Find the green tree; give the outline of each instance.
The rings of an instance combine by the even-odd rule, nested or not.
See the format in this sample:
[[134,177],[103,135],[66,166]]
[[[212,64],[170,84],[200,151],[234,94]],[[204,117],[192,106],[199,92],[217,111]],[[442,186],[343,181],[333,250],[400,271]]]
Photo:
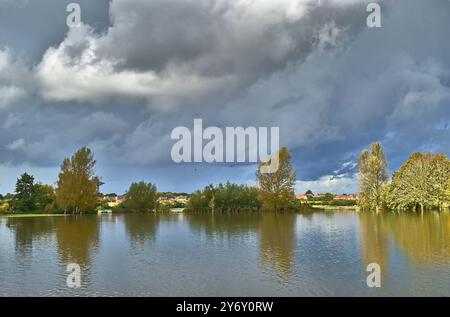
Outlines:
[[209,202],[210,202],[203,192],[199,190],[198,190],[191,194],[188,202],[186,207],[186,211],[195,212],[205,212],[209,211]]
[[313,192],[311,190],[307,190],[305,193],[305,195],[313,195]]
[[140,212],[151,211],[156,210],[157,206],[158,198],[157,189],[155,185],[151,183],[146,183],[142,181],[138,183],[132,183],[129,189],[126,194],[126,199],[122,206],[129,211],[136,211]]
[[261,208],[261,204],[258,198],[258,189],[255,187],[235,184],[227,182],[226,184],[219,184],[218,186],[208,185],[201,191],[196,191],[191,195],[186,207],[186,211],[197,212],[223,212],[256,211]]
[[379,210],[383,203],[383,189],[387,183],[388,177],[387,164],[383,149],[380,143],[376,142],[371,144],[369,150],[363,150],[359,158],[359,205],[364,210]]
[[450,175],[450,162],[446,155],[441,153],[436,154],[428,153],[424,154],[418,152],[411,155],[405,163],[394,173],[392,181],[385,196],[385,201],[389,208],[399,210],[415,210],[419,209],[423,211],[426,209],[443,209],[447,202],[446,192]]
[[446,195],[446,202],[447,204],[450,203],[450,177],[447,184]]
[[90,149],[83,147],[70,158],[65,158],[61,166],[61,171],[57,183],[57,187],[55,191],[57,205],[66,212],[79,213],[86,212],[94,210],[98,203],[99,192],[99,188],[101,184],[100,179],[94,174],[94,167],[96,162]]
[[431,195],[430,204],[432,208],[444,209],[446,205],[448,205],[449,200],[447,199],[446,195],[450,178],[450,160],[444,153],[438,153],[433,156],[432,163],[430,174],[430,180],[429,180]]
[[260,199],[264,209],[276,211],[287,209],[295,196],[294,190],[295,190],[296,177],[294,169],[291,162],[291,154],[287,148],[284,147],[279,150],[278,155],[279,161],[278,170],[272,173],[261,173],[261,168],[265,163],[260,163],[257,173],[257,182],[259,187]]
[[35,195],[34,200],[37,210],[42,211],[53,211],[55,208],[54,204],[55,200],[55,192],[53,186],[44,184],[39,183],[35,185]]
[[17,180],[15,188],[15,196],[12,202],[12,208],[15,212],[19,211],[20,212],[31,212],[36,210],[35,199],[35,190],[34,177],[24,172]]
[[450,208],[450,178],[449,178],[447,186],[446,193],[445,197],[446,201],[444,205],[444,209],[446,206],[446,208]]

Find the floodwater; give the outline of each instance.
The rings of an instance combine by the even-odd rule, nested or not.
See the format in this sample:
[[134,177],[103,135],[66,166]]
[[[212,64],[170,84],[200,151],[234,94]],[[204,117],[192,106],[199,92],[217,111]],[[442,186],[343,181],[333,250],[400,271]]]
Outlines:
[[[381,213],[342,212],[301,214],[249,213],[221,215],[201,214],[145,214],[24,218],[0,218],[0,296],[450,296],[450,213],[403,214]],[[368,288],[366,280],[370,273],[366,271],[368,263],[378,263],[380,270],[381,287]],[[71,263],[77,263],[81,269],[79,289],[68,287],[67,280],[73,277],[66,267]]]

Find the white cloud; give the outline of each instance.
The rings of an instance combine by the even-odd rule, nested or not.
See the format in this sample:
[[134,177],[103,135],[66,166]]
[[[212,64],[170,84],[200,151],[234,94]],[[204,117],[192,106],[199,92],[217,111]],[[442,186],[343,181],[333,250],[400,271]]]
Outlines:
[[24,149],[25,144],[25,140],[22,138],[21,138],[14,141],[6,146],[7,148],[8,149],[12,151],[23,149]]
[[[202,78],[183,69],[168,69],[166,74],[160,75],[152,71],[140,72],[129,70],[115,71],[118,62],[110,59],[100,59],[96,52],[98,38],[87,25],[70,30],[65,40],[59,47],[48,49],[37,69],[37,76],[40,82],[42,95],[46,100],[61,101],[69,101],[74,100],[83,102],[88,101],[96,102],[114,97],[155,98],[161,100],[186,97],[190,95],[201,95],[203,91],[226,84],[223,82],[218,82],[213,79]],[[81,54],[75,58],[71,58],[69,50],[82,47]]]
[[356,173],[350,176],[346,175],[327,175],[323,176],[316,180],[301,180],[297,181],[296,188],[296,193],[303,193],[310,189],[314,193],[334,193],[338,194],[349,193],[357,193],[357,175]]
[[10,106],[19,101],[26,96],[26,92],[23,90],[17,87],[13,86],[6,86],[1,87],[0,85],[0,110],[5,109],[6,109]]

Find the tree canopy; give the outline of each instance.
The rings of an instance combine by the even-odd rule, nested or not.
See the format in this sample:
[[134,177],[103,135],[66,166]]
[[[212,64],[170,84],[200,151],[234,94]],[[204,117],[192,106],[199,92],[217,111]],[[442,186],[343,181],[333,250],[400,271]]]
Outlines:
[[89,148],[83,147],[70,158],[65,158],[62,164],[57,183],[57,187],[55,192],[56,196],[56,201],[59,207],[65,211],[69,211],[73,213],[80,213],[94,210],[98,203],[100,180],[94,173],[94,167],[96,163],[94,159],[93,154]]
[[154,211],[157,207],[158,198],[157,189],[155,185],[151,183],[146,183],[142,181],[137,183],[132,183],[126,195],[126,200],[123,205],[124,208],[129,211],[136,211],[141,212],[150,211]]
[[34,177],[24,172],[17,180],[15,188],[15,196],[13,200],[12,207],[14,211],[27,212],[36,211],[35,198],[35,193],[36,193],[34,181]]
[[288,208],[295,197],[295,193],[296,175],[291,162],[291,154],[287,148],[284,147],[279,150],[278,155],[279,162],[278,166],[278,170],[272,173],[261,173],[261,167],[266,164],[270,164],[270,162],[260,164],[257,173],[257,181],[259,188],[260,199],[264,209],[275,211],[284,210]]
[[403,210],[415,210],[419,208],[423,211],[425,209],[441,209],[449,200],[447,193],[449,189],[450,169],[450,162],[446,155],[442,153],[435,154],[429,153],[417,153],[411,155],[405,163],[394,173],[392,181],[387,190],[385,197],[386,204],[390,209]]
[[387,164],[383,149],[380,143],[376,142],[371,144],[369,150],[363,150],[359,158],[359,204],[362,209],[369,210],[377,210],[382,207],[383,201],[382,197],[383,193],[383,187],[387,184],[388,178]]
[[230,183],[229,182],[225,184],[219,184],[218,186],[208,185],[201,191],[197,191],[192,194],[186,208],[188,211],[207,212],[205,211],[220,212],[256,211],[260,209],[261,204],[258,198],[258,189],[255,187]]
[[23,213],[32,212],[53,211],[55,198],[54,194],[54,190],[52,186],[39,183],[35,183],[33,176],[26,173],[24,173],[17,179],[15,193],[12,197],[10,208],[15,212],[19,212]]

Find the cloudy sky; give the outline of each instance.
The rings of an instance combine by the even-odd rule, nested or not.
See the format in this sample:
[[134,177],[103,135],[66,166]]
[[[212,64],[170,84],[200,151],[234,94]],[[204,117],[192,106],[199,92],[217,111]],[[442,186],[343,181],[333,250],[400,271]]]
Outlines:
[[255,164],[177,164],[171,161],[170,151],[174,141],[170,139],[171,130],[178,126],[193,127],[193,118],[203,118],[203,126],[234,127],[280,127],[280,143],[292,150],[298,181],[297,191],[355,192],[356,188],[356,163],[359,152],[373,141],[382,141],[392,172],[414,151],[450,152],[450,0],[415,0],[381,1],[381,28],[368,28],[366,22],[368,1],[352,0],[80,0],[82,26],[68,28],[66,7],[72,0],[0,0],[0,193],[12,192],[17,175],[25,171],[32,173],[38,181],[52,183],[56,181],[61,160],[83,146],[89,146],[94,152],[98,163],[96,170],[105,183],[101,191],[123,193],[132,181],[143,180],[156,183],[161,191],[191,191],[207,184],[228,181],[253,184],[255,180]]

